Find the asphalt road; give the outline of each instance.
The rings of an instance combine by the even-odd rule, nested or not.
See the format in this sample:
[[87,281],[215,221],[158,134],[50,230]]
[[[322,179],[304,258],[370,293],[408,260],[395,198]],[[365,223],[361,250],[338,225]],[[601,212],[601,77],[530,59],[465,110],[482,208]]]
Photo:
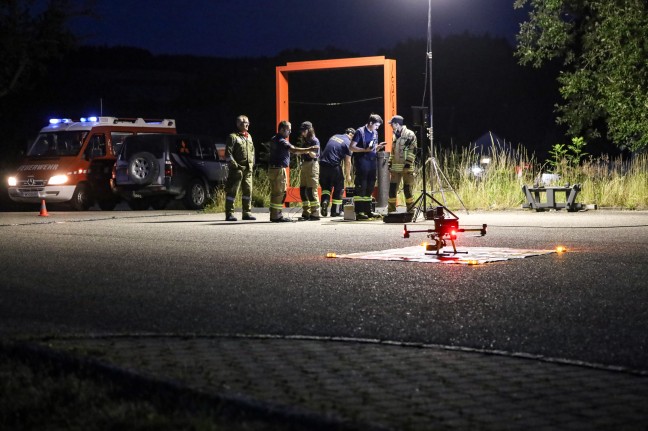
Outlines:
[[[408,246],[422,242],[424,235],[403,239],[401,224],[329,221],[269,224],[267,213],[260,213],[258,222],[225,223],[223,214],[204,214],[185,211],[50,212],[50,217],[39,217],[36,212],[0,213],[0,336],[125,333],[205,334],[226,333],[332,336],[416,342],[525,353],[648,371],[648,213],[599,210],[579,213],[517,211],[458,214],[461,226],[489,224],[488,235],[461,234],[458,247],[479,246],[548,249],[564,244],[569,252],[474,266],[429,264],[325,258],[326,252],[347,253]],[[416,227],[429,226],[431,222],[420,220]]]

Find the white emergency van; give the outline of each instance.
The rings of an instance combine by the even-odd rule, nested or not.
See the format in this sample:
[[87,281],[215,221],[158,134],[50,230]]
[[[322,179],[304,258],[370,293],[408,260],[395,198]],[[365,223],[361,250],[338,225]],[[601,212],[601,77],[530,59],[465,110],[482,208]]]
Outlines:
[[127,136],[154,133],[176,133],[175,119],[151,120],[140,118],[90,117],[74,121],[70,119],[50,119],[49,124],[42,129],[16,171],[8,179],[8,192],[11,199],[16,202],[38,204],[43,200],[54,203],[70,203],[75,210],[86,210],[96,202],[102,210],[113,210],[120,198],[111,190],[110,181],[113,167],[120,146]]

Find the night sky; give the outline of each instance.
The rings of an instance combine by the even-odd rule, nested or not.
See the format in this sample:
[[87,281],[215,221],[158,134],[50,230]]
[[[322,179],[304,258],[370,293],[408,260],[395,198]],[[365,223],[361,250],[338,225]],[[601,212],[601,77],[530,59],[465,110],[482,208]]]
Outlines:
[[[321,49],[332,47],[351,51],[363,55],[374,55],[378,50],[391,48],[398,42],[410,38],[425,39],[427,35],[428,0],[141,0],[95,0],[98,19],[80,18],[73,22],[74,29],[82,38],[82,44],[105,46],[130,46],[144,48],[155,54],[184,54],[223,57],[246,57],[273,56],[286,49]],[[444,36],[468,32],[474,35],[504,36],[513,43],[520,22],[525,19],[525,12],[513,9],[513,0],[432,0],[432,33]]]

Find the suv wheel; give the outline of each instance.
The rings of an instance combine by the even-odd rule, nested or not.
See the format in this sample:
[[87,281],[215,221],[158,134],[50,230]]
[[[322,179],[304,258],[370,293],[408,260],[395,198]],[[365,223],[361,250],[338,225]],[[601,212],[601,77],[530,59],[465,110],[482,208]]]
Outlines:
[[139,211],[147,210],[150,205],[150,202],[146,199],[133,199],[128,201],[128,205],[132,210]]
[[101,210],[108,211],[112,211],[116,207],[118,203],[117,199],[100,199],[102,200],[98,200],[98,204]]
[[185,206],[189,209],[195,209],[197,210],[202,209],[205,207],[208,195],[207,190],[204,184],[201,180],[197,179],[193,179],[189,184],[189,186],[186,191],[185,199],[184,200]]
[[165,209],[168,204],[170,200],[167,198],[161,198],[157,199],[153,199],[151,202],[151,205],[154,210],[161,210]]
[[140,185],[147,185],[153,182],[157,177],[159,173],[159,165],[157,160],[154,155],[148,152],[140,152],[133,155],[130,159],[128,165],[128,173],[133,183]]
[[92,198],[90,194],[90,189],[86,184],[82,183],[77,185],[74,192],[72,197],[71,204],[74,209],[78,211],[85,211],[89,209],[92,205]]

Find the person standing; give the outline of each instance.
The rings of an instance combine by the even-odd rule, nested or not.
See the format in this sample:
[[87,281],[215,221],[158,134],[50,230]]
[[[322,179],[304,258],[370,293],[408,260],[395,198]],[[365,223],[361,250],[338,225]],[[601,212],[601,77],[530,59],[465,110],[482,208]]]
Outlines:
[[417,144],[416,134],[404,125],[404,119],[401,115],[396,115],[391,118],[390,123],[393,128],[393,139],[392,150],[388,164],[390,176],[390,181],[388,203],[388,213],[395,212],[396,208],[398,189],[402,179],[407,212],[414,213],[413,202],[414,172]]
[[291,133],[291,123],[283,119],[278,126],[278,133],[271,138],[269,153],[269,163],[268,176],[271,187],[270,212],[270,222],[288,222],[292,221],[281,214],[286,196],[287,180],[286,170],[289,166],[291,153],[296,154],[304,154],[314,151],[319,147],[296,148],[287,140]]
[[379,214],[372,212],[371,208],[372,196],[375,187],[377,164],[377,152],[386,146],[384,142],[378,144],[378,128],[383,122],[381,117],[377,114],[372,113],[369,117],[367,124],[357,129],[349,147],[354,154],[355,178],[354,204],[356,216],[356,220],[365,220],[371,218],[379,217]]
[[320,143],[316,135],[311,121],[304,121],[300,127],[300,147],[304,147],[309,146],[317,149],[301,155],[300,188],[300,195],[302,202],[302,215],[301,220],[320,220],[320,208],[318,196],[318,192],[320,172],[320,167],[318,159],[320,154]]
[[[355,129],[351,128],[347,128],[343,134],[337,134],[330,138],[321,154],[320,161],[320,181],[322,189],[321,204],[321,216],[326,217],[328,213],[329,200],[332,202],[331,209],[331,217],[336,217],[342,215],[342,197],[344,189],[345,180],[351,183],[351,156],[350,143],[355,133]],[[342,171],[342,163],[344,163],[344,175]]]
[[250,123],[248,117],[244,115],[240,115],[236,120],[238,131],[229,135],[226,142],[225,157],[228,164],[228,175],[226,183],[226,200],[225,205],[226,221],[237,221],[233,214],[234,206],[234,202],[239,189],[242,188],[242,220],[257,220],[251,213],[251,203],[253,180],[253,171],[255,156],[253,141],[251,136],[248,131]]

